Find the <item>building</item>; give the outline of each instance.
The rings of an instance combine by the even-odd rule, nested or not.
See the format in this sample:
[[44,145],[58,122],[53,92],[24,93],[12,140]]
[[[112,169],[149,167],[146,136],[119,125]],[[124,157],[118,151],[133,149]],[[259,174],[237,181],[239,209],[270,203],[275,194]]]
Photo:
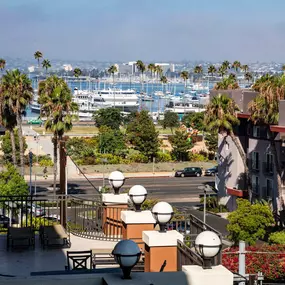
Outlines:
[[68,64],[65,64],[61,67],[67,72],[74,70],[73,69],[72,65]]
[[132,64],[126,63],[122,63],[124,64],[120,64],[116,65],[118,66],[118,73],[121,75],[130,75],[134,73],[134,65]]
[[156,66],[160,66],[162,69],[164,74],[170,70],[172,72],[176,71],[175,70],[175,66],[174,64],[166,63],[155,63]]
[[[240,143],[246,154],[247,163],[249,170],[250,179],[252,186],[252,195],[253,199],[263,199],[271,202],[274,208],[276,208],[278,195],[277,180],[276,170],[274,166],[274,161],[271,144],[266,127],[259,125],[255,125],[249,120],[250,114],[248,110],[248,103],[256,97],[257,93],[249,90],[237,90],[217,91],[211,90],[210,97],[217,95],[217,93],[226,93],[237,103],[240,109],[238,116],[240,124],[234,131]],[[246,188],[244,173],[244,164],[234,143],[229,136],[223,136],[219,134],[218,145],[218,159],[219,165],[218,170],[218,174],[216,178],[216,187],[220,197],[226,197],[226,204],[230,210],[236,209],[236,199],[240,197],[248,198],[248,192]],[[275,136],[275,143],[279,159],[279,163],[284,174],[285,162],[285,101],[281,100],[279,106],[279,125],[269,127]],[[282,180],[285,179],[283,174]]]

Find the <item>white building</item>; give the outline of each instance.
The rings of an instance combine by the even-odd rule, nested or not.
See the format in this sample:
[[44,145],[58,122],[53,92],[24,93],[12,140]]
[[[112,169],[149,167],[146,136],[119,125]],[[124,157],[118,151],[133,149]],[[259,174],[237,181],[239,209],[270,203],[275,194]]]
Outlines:
[[169,70],[172,72],[176,71],[175,70],[175,64],[165,63],[155,63],[156,66],[160,66],[162,68],[163,72],[164,73],[165,73]]
[[71,71],[73,70],[72,65],[68,64],[65,64],[62,66],[63,68],[66,72]]

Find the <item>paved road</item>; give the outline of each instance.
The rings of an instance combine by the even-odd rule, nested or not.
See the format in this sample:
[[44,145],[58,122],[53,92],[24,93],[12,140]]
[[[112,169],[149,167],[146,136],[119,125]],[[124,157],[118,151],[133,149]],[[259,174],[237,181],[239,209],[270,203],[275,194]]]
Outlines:
[[[130,178],[126,180],[125,184],[122,188],[122,191],[126,191],[134,185],[139,184],[144,186],[148,192],[148,197],[178,204],[186,204],[191,203],[191,204],[199,202],[199,194],[203,194],[203,191],[197,188],[205,183],[213,184],[215,180],[211,177],[192,177],[186,178],[164,177],[155,177],[153,178]],[[98,193],[88,181],[84,179],[68,180],[68,194],[83,194],[96,195]],[[52,181],[39,181],[37,184],[37,195],[52,196],[53,194]],[[102,179],[89,179],[98,189],[103,183]],[[107,180],[105,180],[105,185],[109,185]]]

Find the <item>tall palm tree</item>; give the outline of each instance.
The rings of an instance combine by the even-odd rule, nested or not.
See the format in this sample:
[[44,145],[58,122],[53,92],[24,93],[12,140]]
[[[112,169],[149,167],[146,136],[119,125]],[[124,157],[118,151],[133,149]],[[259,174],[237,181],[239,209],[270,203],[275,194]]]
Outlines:
[[22,114],[25,110],[28,104],[32,101],[33,97],[33,92],[32,83],[29,79],[26,74],[22,74],[17,68],[17,70],[9,71],[2,77],[2,90],[6,99],[7,104],[9,107],[11,112],[15,113],[18,130],[19,144],[20,150],[20,154],[21,174],[24,175],[24,146],[22,130]]
[[200,77],[203,72],[203,67],[201,65],[197,65],[196,67],[195,65],[194,72],[196,74],[198,74],[200,80]]
[[37,50],[34,54],[34,58],[36,59],[38,63],[38,67],[40,67],[40,60],[43,56],[42,52],[38,51]]
[[284,75],[280,76],[275,76],[267,77],[267,80],[263,78],[263,84],[259,84],[259,94],[254,100],[250,102],[249,107],[249,111],[252,113],[250,118],[254,124],[261,124],[267,126],[267,133],[269,137],[270,142],[270,146],[274,159],[274,164],[277,176],[277,181],[279,202],[278,209],[279,211],[284,209],[285,203],[285,193],[282,192],[282,182],[281,180],[282,172],[277,151],[275,140],[276,134],[270,130],[270,125],[277,125],[279,120],[279,101],[285,99],[285,76]]
[[231,90],[238,89],[240,88],[237,82],[235,77],[230,75],[229,77],[225,78],[224,78],[219,82],[216,83],[213,89],[216,90]]
[[150,71],[151,75],[151,80],[153,76],[153,75],[155,72],[156,67],[154,63],[150,63],[149,65],[148,63],[148,70]]
[[225,94],[219,94],[212,98],[206,109],[205,114],[204,120],[208,130],[215,131],[219,134],[225,137],[230,136],[233,142],[236,147],[241,158],[244,166],[245,178],[247,185],[250,189],[250,185],[248,171],[247,160],[245,152],[239,140],[235,135],[233,131],[235,127],[239,125],[239,121],[237,117],[237,112],[240,110],[234,100],[229,97]]
[[145,71],[146,71],[146,67],[144,63],[140,60],[139,59],[136,63],[136,65],[138,69],[141,73],[141,92],[143,92],[143,80],[144,80],[143,76]]
[[248,65],[244,64],[246,65],[242,65],[241,67],[241,71],[242,70],[245,72],[247,72],[249,69]]
[[217,72],[216,67],[214,65],[210,65],[208,68],[208,74],[212,74],[211,75],[213,79],[214,73],[216,73]]
[[77,79],[80,75],[81,77],[82,72],[80,68],[75,68],[73,72],[74,75]]
[[48,68],[52,67],[51,66],[51,64],[49,60],[48,59],[44,59],[42,63],[42,67],[46,70],[46,75],[47,73]]
[[218,74],[221,76],[222,76],[223,79],[224,77],[224,75],[227,74],[227,70],[224,65],[221,65],[218,70]]
[[253,77],[252,73],[248,72],[247,71],[244,75],[244,79],[248,81],[248,83],[253,80]]
[[186,91],[187,80],[189,79],[189,72],[187,71],[183,71],[180,73],[180,77],[184,80],[184,94]]
[[0,59],[0,70],[3,71],[6,65],[6,63],[5,59],[1,58]]
[[53,132],[54,158],[54,183],[53,188],[55,194],[56,188],[57,174],[58,152],[58,142],[63,139],[64,133],[72,129],[73,124],[73,120],[77,117],[78,107],[76,103],[72,101],[72,93],[67,84],[63,79],[56,76],[51,76],[45,80],[40,82],[39,89],[39,96],[38,103],[41,104],[41,118],[47,118],[45,122],[45,129]]
[[161,75],[160,81],[162,85],[162,86],[166,86],[164,85],[168,83],[167,77],[163,75],[162,77]]
[[237,73],[238,71],[241,66],[241,65],[240,61],[237,61],[237,60],[233,62],[232,67],[233,68],[234,68]]
[[227,60],[226,60],[222,63],[222,67],[223,66],[225,70],[230,69],[231,66],[229,61]]
[[115,80],[114,76],[116,72],[117,74],[118,70],[116,65],[112,65],[109,67],[107,72],[111,75],[112,75],[113,81],[113,86],[115,84]]

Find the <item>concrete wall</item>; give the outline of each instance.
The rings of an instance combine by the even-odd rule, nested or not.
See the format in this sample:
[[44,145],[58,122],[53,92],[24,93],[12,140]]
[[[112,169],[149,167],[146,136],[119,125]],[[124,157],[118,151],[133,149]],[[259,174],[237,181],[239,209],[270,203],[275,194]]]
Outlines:
[[285,126],[285,100],[280,100],[279,105],[279,125]]

